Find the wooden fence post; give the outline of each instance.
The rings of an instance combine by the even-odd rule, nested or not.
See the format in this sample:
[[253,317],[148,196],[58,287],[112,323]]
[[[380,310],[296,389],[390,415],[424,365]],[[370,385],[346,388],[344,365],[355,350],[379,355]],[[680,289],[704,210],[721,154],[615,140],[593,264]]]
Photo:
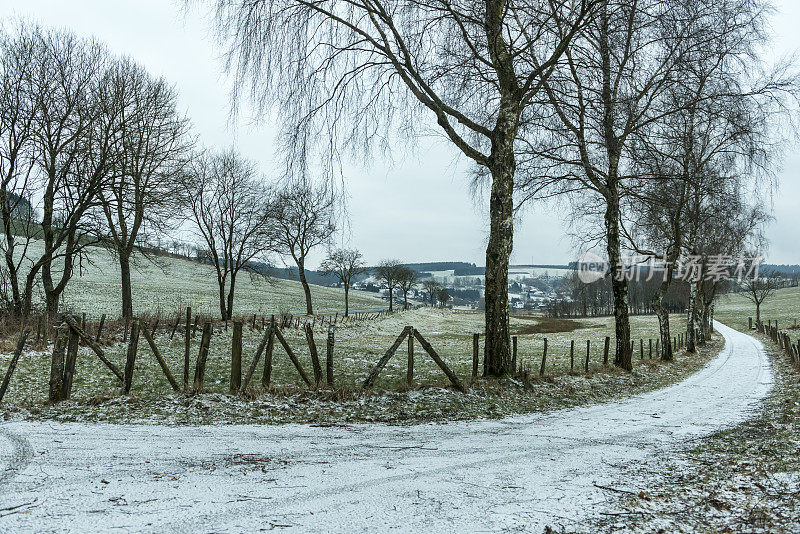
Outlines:
[[160,351],[155,343],[152,335],[148,333],[147,327],[139,330],[144,336],[152,351],[164,374],[174,391],[180,391],[180,387],[170,371],[168,366]]
[[106,318],[106,314],[102,314],[101,317],[96,335],[95,342],[99,343],[102,332]]
[[200,392],[203,386],[207,360],[210,344],[212,329],[211,322],[207,322],[204,323],[200,346],[195,371],[193,390],[196,392]]
[[479,333],[473,333],[473,348],[472,377],[476,378],[478,373],[479,353]]
[[440,357],[433,347],[426,341],[418,331],[414,331],[413,334],[417,339],[423,348],[446,375],[457,390],[463,393],[466,393],[466,389],[455,374]]
[[544,376],[546,361],[547,354],[548,342],[547,338],[544,338],[543,352],[540,370],[540,376]]
[[575,342],[573,338],[570,344],[570,371],[573,372],[574,370],[574,346]]
[[[265,356],[265,362],[262,377],[262,382],[261,384],[262,390],[268,390],[270,386],[273,361],[274,344],[275,336],[275,330],[277,330],[273,315],[270,323],[268,335],[264,338],[267,340]],[[254,358],[254,365],[257,365],[257,358]]]
[[233,326],[231,358],[231,371],[229,392],[234,395],[240,391],[242,375],[242,331],[243,325],[241,321],[234,321]]
[[79,338],[78,333],[73,329],[69,329],[69,338],[64,369],[64,377],[62,391],[62,401],[71,398],[71,392],[75,370],[79,345]]
[[517,336],[512,336],[512,374],[517,372],[517,356],[518,340]]
[[643,340],[641,337],[640,339],[640,359],[643,360],[644,360]]
[[303,326],[310,352],[314,376],[315,387],[319,387],[322,382],[322,371],[315,342],[313,336],[313,330],[311,324],[306,321]]
[[307,375],[303,369],[299,361],[280,331],[281,330],[275,329],[275,335],[280,343],[286,352],[299,374],[305,383],[310,386],[312,384]]
[[126,360],[126,364],[124,374],[124,391],[127,395],[131,389],[136,355],[138,346],[139,326],[139,319],[134,319],[131,325],[130,335],[130,339],[127,351]]
[[589,371],[590,351],[590,340],[587,340],[587,342],[586,347],[587,347],[586,351],[585,368],[585,372],[588,373]]
[[1,386],[0,384],[0,403],[2,403],[3,398],[8,388],[11,379],[23,350],[27,338],[30,331],[24,330],[21,334],[17,344],[3,381]]
[[749,325],[748,329],[751,330],[753,329],[753,321],[752,317],[749,317]]
[[63,377],[64,371],[65,355],[69,337],[69,327],[65,324],[58,327],[56,331],[51,366],[51,374],[49,384],[49,399],[51,403],[56,403],[62,400]]
[[334,388],[334,368],[333,363],[334,345],[335,327],[329,324],[327,337],[326,352],[326,375],[327,383],[330,388]]
[[388,361],[396,351],[402,342],[409,333],[411,333],[411,327],[407,326],[403,330],[399,336],[372,370],[362,385],[362,389],[368,389],[373,385],[378,375]]
[[611,337],[607,336],[605,337],[604,346],[603,365],[606,366],[608,365],[609,352],[610,344],[610,338]]
[[408,345],[408,349],[407,372],[406,381],[409,386],[413,384],[414,372],[414,328],[411,326],[406,326],[409,330],[408,340],[407,341]]
[[652,338],[649,338],[649,359],[651,359],[652,361],[653,355],[653,342]]
[[170,340],[172,340],[173,339],[176,332],[177,328],[181,321],[181,314],[180,310],[179,310],[172,328],[171,331],[170,336]]
[[190,354],[191,338],[190,327],[192,312],[191,307],[186,307],[186,318],[184,346],[184,358],[183,383],[184,391],[188,391],[189,387]]

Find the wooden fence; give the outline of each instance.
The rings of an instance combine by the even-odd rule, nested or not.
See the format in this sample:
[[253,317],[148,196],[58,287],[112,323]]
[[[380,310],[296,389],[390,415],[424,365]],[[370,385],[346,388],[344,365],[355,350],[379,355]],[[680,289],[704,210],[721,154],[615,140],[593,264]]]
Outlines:
[[[766,324],[758,321],[754,323],[752,317],[749,317],[749,328],[768,336],[777,346],[789,356],[793,364],[800,367],[800,333],[796,319],[792,328],[780,329],[777,320],[768,320]],[[793,341],[791,335],[795,333],[798,337]]]
[[[109,359],[100,343],[105,320],[102,316],[93,335],[89,333],[85,316],[63,315],[63,321],[56,329],[50,369],[49,399],[53,404],[71,397],[79,345],[87,346],[109,371],[111,380],[127,395],[133,386],[140,336],[144,337],[167,382],[175,392],[196,393],[203,390],[207,365],[215,323],[192,314],[191,308],[187,308],[184,316],[162,323],[157,316],[148,323],[138,318],[125,322],[123,338],[126,344],[124,369],[120,368]],[[246,394],[263,359],[260,385],[262,390],[270,389],[276,343],[280,345],[305,386],[312,388],[335,387],[334,361],[335,327],[338,321],[367,320],[376,315],[340,317],[335,315],[307,317],[301,322],[290,316],[265,318],[249,317],[246,322],[243,317],[232,321],[229,390],[231,394]],[[457,390],[464,392],[468,389],[421,332],[412,326],[406,326],[373,368],[362,385],[362,389],[372,389],[380,373],[406,339],[408,350],[406,382],[413,385],[416,341]],[[155,337],[160,325],[170,339],[179,331],[184,337],[182,373],[174,374],[156,343]],[[296,354],[282,333],[284,328],[303,328],[311,362],[311,374],[307,373]],[[592,341],[587,339],[585,357],[573,339],[569,351],[570,373],[589,373]],[[242,341],[244,325],[264,332],[244,376]],[[642,360],[658,358],[660,340],[639,339],[638,345],[632,340],[630,350]],[[5,393],[29,332],[24,331],[0,389],[0,402]],[[529,376],[530,370],[524,368],[518,356],[518,336],[512,336],[511,364],[514,374]],[[472,335],[472,380],[477,379],[480,369],[480,332]],[[326,327],[324,370],[314,335],[315,326]],[[540,363],[537,359],[538,375],[545,376],[548,364],[548,339],[544,337]],[[612,340],[607,336],[602,341],[602,365],[608,366]],[[200,343],[196,350],[196,358],[192,358],[192,340],[199,328],[201,332]],[[685,346],[685,336],[680,334],[672,338],[673,349]],[[226,320],[216,324],[217,329],[229,328]],[[482,375],[487,376],[487,362],[484,356]],[[389,312],[383,311],[368,312],[380,316]],[[538,358],[529,354],[529,361]],[[793,353],[797,359],[797,346]]]

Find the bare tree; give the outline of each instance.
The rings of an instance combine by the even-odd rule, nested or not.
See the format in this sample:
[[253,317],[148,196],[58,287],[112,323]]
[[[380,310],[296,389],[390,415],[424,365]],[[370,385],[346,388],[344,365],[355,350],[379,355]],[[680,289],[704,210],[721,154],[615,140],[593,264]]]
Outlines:
[[403,309],[408,310],[408,292],[419,283],[419,274],[413,269],[403,266],[398,280],[398,287],[403,291],[404,300]]
[[112,176],[101,191],[103,215],[106,223],[101,229],[102,236],[117,258],[121,269],[122,316],[133,317],[131,277],[131,258],[138,246],[149,238],[166,230],[181,210],[181,195],[176,194],[177,177],[190,149],[187,119],[180,116],[177,110],[177,92],[162,78],[152,78],[141,66],[126,58],[113,63],[104,77],[98,98],[104,100],[115,124],[116,138],[114,144],[111,164],[113,168]]
[[343,249],[331,250],[320,266],[320,270],[323,274],[335,276],[344,286],[345,302],[345,316],[349,316],[349,292],[353,279],[357,276],[365,272],[365,264],[363,260],[363,256],[357,249]]
[[[36,50],[31,68],[30,90],[33,100],[32,147],[37,175],[37,192],[41,197],[41,232],[44,248],[42,254],[33,261],[26,279],[26,294],[30,297],[36,276],[40,270],[47,311],[52,320],[58,312],[59,299],[72,276],[76,259],[93,241],[91,224],[86,215],[99,203],[99,193],[110,171],[109,158],[113,134],[113,123],[100,113],[102,104],[94,98],[108,54],[98,43],[81,39],[71,33],[35,28],[33,32]],[[30,300],[22,311],[26,314],[30,308]]]
[[744,293],[746,298],[756,306],[756,323],[761,325],[761,306],[765,300],[773,296],[777,288],[774,277],[769,273],[764,276],[749,278],[743,282]]
[[395,288],[397,288],[403,275],[403,270],[406,268],[397,260],[382,260],[374,269],[374,274],[376,279],[384,284],[388,287],[389,295],[389,311],[393,311],[393,292]]
[[600,0],[523,0],[516,2],[493,0],[482,3],[437,1],[422,3],[411,0],[377,0],[340,4],[332,0],[309,2],[302,0],[213,0],[221,40],[228,46],[228,67],[235,72],[237,92],[249,86],[254,102],[262,109],[275,103],[283,112],[290,164],[306,165],[308,151],[321,138],[329,140],[326,158],[344,148],[363,153],[375,146],[388,146],[396,132],[404,132],[413,140],[429,128],[421,118],[428,117],[457,149],[477,167],[477,174],[490,179],[489,212],[489,238],[486,251],[485,350],[490,375],[511,373],[508,294],[508,265],[513,246],[513,197],[518,146],[537,128],[532,120],[539,112],[537,97],[544,81]]
[[306,259],[311,250],[328,242],[336,230],[335,224],[337,200],[333,190],[327,182],[320,181],[316,183],[306,178],[289,180],[276,191],[272,206],[272,216],[270,220],[272,226],[273,250],[279,254],[291,256],[297,266],[299,278],[305,294],[307,315],[313,315],[313,308],[311,290],[305,274]]
[[3,252],[5,269],[0,269],[4,305],[16,315],[22,314],[29,299],[26,286],[20,287],[20,281],[30,242],[37,234],[35,212],[31,204],[33,159],[30,148],[34,115],[34,102],[30,91],[31,67],[38,46],[30,27],[23,26],[12,34],[0,33],[0,214],[3,237],[0,241],[0,248]]
[[193,226],[207,247],[205,258],[215,267],[219,292],[220,316],[224,319],[232,319],[236,281],[239,272],[257,270],[256,261],[264,258],[271,245],[269,192],[257,174],[255,165],[238,154],[232,149],[223,152],[196,156],[183,181],[183,187]]
[[436,304],[436,298],[437,292],[441,289],[441,285],[437,281],[432,278],[426,279],[422,282],[423,289],[427,292],[430,301],[430,305],[433,306]]
[[632,368],[628,305],[628,283],[622,259],[622,201],[633,188],[632,179],[636,179],[631,152],[639,133],[658,121],[684,110],[693,100],[674,101],[674,88],[682,84],[688,69],[707,60],[712,63],[718,56],[718,46],[727,46],[724,60],[714,65],[725,66],[751,54],[753,42],[763,35],[763,3],[744,0],[730,2],[665,0],[604,0],[596,16],[579,38],[573,40],[565,53],[566,65],[543,82],[555,119],[541,139],[542,148],[531,151],[531,160],[544,155],[545,161],[537,168],[569,180],[563,188],[587,192],[586,206],[592,215],[602,220],[603,239],[612,273],[616,344],[615,364],[627,370]]
[[450,294],[446,288],[442,287],[437,292],[437,299],[439,303],[440,307],[445,307],[451,298]]

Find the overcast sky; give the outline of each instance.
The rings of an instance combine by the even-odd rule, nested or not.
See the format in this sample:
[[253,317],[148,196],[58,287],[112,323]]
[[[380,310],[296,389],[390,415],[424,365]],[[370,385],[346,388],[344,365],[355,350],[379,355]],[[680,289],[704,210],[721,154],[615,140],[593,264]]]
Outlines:
[[[184,13],[181,3],[168,0],[0,0],[0,15],[5,22],[16,17],[28,18],[49,26],[65,27],[85,36],[94,36],[105,42],[113,52],[130,55],[154,74],[162,75],[179,89],[181,106],[190,117],[203,145],[224,147],[233,144],[246,156],[257,161],[265,173],[276,173],[273,132],[268,123],[254,124],[245,115],[233,124],[230,119],[229,90],[220,59],[221,51],[215,47],[207,15],[199,11]],[[366,167],[349,165],[345,169],[350,199],[350,243],[364,252],[367,261],[371,263],[393,256],[404,261],[467,261],[484,265],[487,230],[486,203],[470,194],[466,163],[447,142],[433,138],[422,139],[416,153],[396,159],[391,165],[379,160]],[[555,206],[531,206],[517,224],[512,263],[561,264],[575,259],[574,247],[567,234],[562,210]],[[768,261],[776,263],[800,263],[797,222],[800,205],[800,157],[793,145],[780,172],[780,190],[774,199],[775,221],[768,233],[771,243]],[[778,0],[779,12],[773,21],[775,57],[800,50],[800,1]]]

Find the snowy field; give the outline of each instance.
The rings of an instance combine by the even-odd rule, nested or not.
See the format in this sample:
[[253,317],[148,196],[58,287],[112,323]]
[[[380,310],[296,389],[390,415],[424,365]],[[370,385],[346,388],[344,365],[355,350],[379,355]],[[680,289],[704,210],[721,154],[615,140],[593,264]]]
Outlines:
[[[800,324],[800,287],[777,289],[774,294],[767,298],[761,306],[761,317],[765,323],[769,320],[778,320],[782,329]],[[715,307],[715,318],[728,325],[739,330],[746,331],[748,327],[748,317],[752,317],[754,321],[756,316],[755,305],[745,297],[744,293],[722,295]]]
[[[171,317],[190,305],[195,313],[217,317],[219,313],[219,292],[215,272],[212,266],[172,257],[156,257],[154,262],[139,257],[132,272],[133,304],[135,313],[153,316],[159,313]],[[88,259],[83,261],[68,284],[62,301],[65,308],[77,313],[87,313],[89,318],[99,319],[103,312],[114,318],[121,315],[121,292],[120,271],[116,258],[105,249],[93,247],[88,249]],[[237,278],[234,309],[236,315],[275,314],[285,311],[297,314],[305,314],[305,302],[302,287],[299,282],[251,275],[243,272]],[[315,312],[338,311],[344,309],[344,292],[339,289],[320,286],[311,286]],[[351,290],[350,295],[350,309],[386,308],[386,304],[374,293]],[[35,256],[41,253],[41,241],[32,241],[29,254]]]
[[621,467],[663,455],[712,432],[744,420],[771,388],[772,377],[762,346],[755,339],[718,324],[726,340],[725,350],[701,371],[671,387],[612,403],[492,421],[399,427],[366,424],[325,426],[135,426],[17,422],[0,425],[0,510],[0,531],[25,532],[173,531],[178,532],[270,530],[355,532],[412,531],[440,532],[517,530],[541,532],[545,526],[581,531],[588,516],[616,513],[614,493],[600,487],[612,484]]

